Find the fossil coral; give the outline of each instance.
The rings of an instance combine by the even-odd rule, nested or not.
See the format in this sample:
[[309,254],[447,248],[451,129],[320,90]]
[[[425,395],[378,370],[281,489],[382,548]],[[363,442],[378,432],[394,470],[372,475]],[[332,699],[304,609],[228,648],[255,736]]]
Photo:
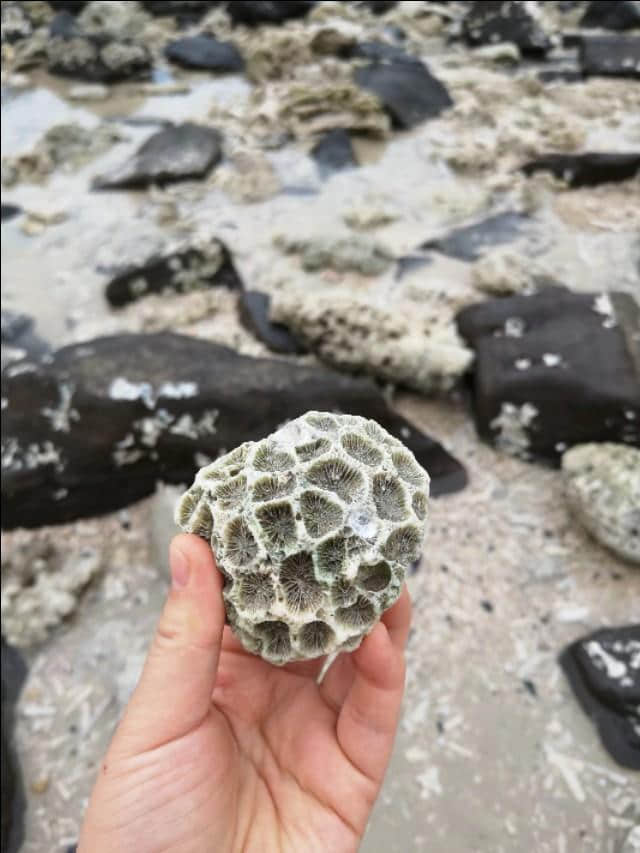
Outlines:
[[184,530],[209,540],[225,580],[223,593],[229,623],[246,648],[275,664],[356,648],[399,594],[407,567],[419,556],[423,540],[430,478],[403,444],[372,421],[356,416],[311,412],[290,422],[265,439],[244,444],[199,471],[191,488],[182,496],[176,508],[176,521]]

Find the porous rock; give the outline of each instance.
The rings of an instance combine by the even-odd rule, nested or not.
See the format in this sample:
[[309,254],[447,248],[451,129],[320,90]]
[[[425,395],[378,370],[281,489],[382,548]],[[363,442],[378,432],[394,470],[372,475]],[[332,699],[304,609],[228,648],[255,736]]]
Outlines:
[[101,556],[97,550],[89,547],[78,550],[68,548],[66,542],[61,548],[49,531],[23,533],[23,538],[10,552],[3,548],[2,567],[2,588],[1,609],[3,634],[10,643],[20,648],[30,647],[46,640],[53,629],[71,615],[76,608],[83,590],[102,568]]
[[621,557],[632,562],[640,563],[640,449],[625,445],[609,443],[593,443],[575,446],[562,455],[562,466],[566,496],[573,513],[595,539]]
[[228,250],[218,239],[184,241],[167,249],[161,254],[154,253],[146,259],[119,270],[106,286],[106,298],[112,306],[119,307],[150,294],[168,291],[185,293],[214,286],[224,286],[234,289],[242,286]]
[[24,825],[24,812],[26,804],[18,760],[13,744],[13,732],[16,704],[27,672],[25,664],[17,651],[6,643],[3,637],[1,645],[1,757],[0,765],[1,773],[1,793],[2,797],[0,842],[3,853],[19,853],[23,839]]
[[196,533],[209,541],[225,579],[223,593],[228,621],[246,649],[277,665],[355,648],[399,596],[407,569],[421,554],[428,500],[429,477],[405,446],[370,419],[312,411],[292,421],[259,442],[247,442],[200,470],[176,508],[176,521],[186,532]]
[[50,27],[50,36],[46,46],[48,69],[53,74],[94,82],[116,82],[124,79],[148,76],[151,69],[151,54],[144,44],[126,38],[114,37],[106,32],[88,33],[81,28],[74,17],[68,11],[62,10],[53,20]]
[[120,166],[93,181],[93,188],[100,189],[146,186],[151,183],[163,184],[187,179],[204,177],[218,162],[221,156],[221,136],[215,129],[188,122],[178,125],[170,125],[152,135],[137,151],[133,156]]
[[570,154],[556,153],[540,156],[526,163],[520,168],[528,176],[540,171],[546,171],[563,180],[571,187],[594,186],[604,183],[625,181],[634,177],[640,172],[640,152],[607,153],[603,152],[587,152],[578,154]]
[[187,68],[201,69],[219,72],[230,72],[243,70],[244,64],[242,57],[233,43],[220,41],[206,34],[198,34],[198,35],[186,37],[169,42],[165,49],[165,54],[168,59],[177,64]]
[[559,662],[580,705],[597,727],[603,746],[615,761],[622,766],[640,771],[640,629],[640,624],[630,624],[622,626],[602,628],[573,642],[560,655]]
[[362,235],[326,235],[308,238],[304,237],[300,238],[286,234],[276,235],[274,242],[279,248],[288,253],[300,254],[303,269],[310,272],[325,269],[332,269],[338,272],[353,271],[365,276],[374,276],[383,273],[390,265],[393,259],[386,249],[372,238]]
[[551,40],[521,2],[513,0],[477,0],[470,7],[463,21],[463,35],[469,45],[492,44],[499,42],[510,42],[516,44],[524,56],[543,57],[552,46]]
[[1,3],[1,37],[2,43],[11,43],[28,38],[33,33],[33,25],[26,11],[20,3],[10,1]]
[[169,333],[117,335],[99,338],[57,350],[44,364],[27,360],[9,365],[2,373],[2,523],[5,528],[38,526],[88,517],[120,508],[153,492],[157,481],[189,483],[205,458],[211,460],[240,441],[256,440],[288,418],[294,418],[314,407],[352,413],[373,419],[404,441],[432,477],[433,494],[459,490],[467,482],[463,467],[440,446],[389,408],[382,394],[372,383],[323,368],[277,360],[250,358],[204,340]]
[[632,35],[606,34],[608,35],[585,35],[572,37],[572,44],[578,47],[578,57],[584,76],[593,76],[618,77],[636,79],[640,78],[640,36]]
[[640,27],[640,3],[636,0],[590,0],[580,22],[580,26],[587,27],[601,28],[618,31]]
[[128,0],[92,0],[83,7],[76,19],[76,24],[83,31],[88,34],[108,35],[117,39],[125,38],[141,30],[148,20],[139,3]]
[[423,63],[417,60],[400,59],[387,62],[376,62],[354,70],[354,80],[365,89],[373,92],[379,99],[390,116],[394,126],[403,129],[411,128],[428,119],[436,117],[443,111],[454,104],[446,88],[428,69]]
[[479,434],[505,451],[526,458],[545,460],[559,465],[562,453],[572,445],[596,441],[607,441],[638,446],[640,442],[640,357],[637,352],[640,310],[632,295],[620,293],[573,293],[561,287],[546,287],[536,293],[491,300],[464,308],[456,315],[461,336],[475,349],[476,358],[473,379],[473,410]]
[[450,390],[467,370],[474,356],[460,339],[452,322],[436,324],[429,311],[423,311],[414,303],[388,306],[370,299],[340,292],[320,294],[306,290],[276,292],[272,299],[271,318],[287,326],[291,331],[323,360],[332,365],[355,372],[364,372],[380,379],[427,393]]

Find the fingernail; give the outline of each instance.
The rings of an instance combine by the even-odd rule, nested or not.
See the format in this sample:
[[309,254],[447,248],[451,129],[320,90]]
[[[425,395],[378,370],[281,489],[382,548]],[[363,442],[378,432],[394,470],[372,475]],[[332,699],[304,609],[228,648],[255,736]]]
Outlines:
[[175,546],[171,546],[170,561],[172,582],[173,588],[183,589],[188,583],[190,575],[190,567],[188,559],[182,550]]

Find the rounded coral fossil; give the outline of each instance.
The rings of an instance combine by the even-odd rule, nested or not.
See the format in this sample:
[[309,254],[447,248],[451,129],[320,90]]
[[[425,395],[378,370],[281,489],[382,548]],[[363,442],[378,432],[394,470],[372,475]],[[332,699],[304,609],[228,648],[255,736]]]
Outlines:
[[191,488],[183,495],[176,508],[176,520],[182,529],[209,539],[226,582],[223,591],[228,621],[246,649],[276,664],[355,648],[400,593],[406,569],[420,554],[428,505],[429,477],[405,446],[375,423],[356,416],[308,412],[261,441],[247,442],[199,471]]

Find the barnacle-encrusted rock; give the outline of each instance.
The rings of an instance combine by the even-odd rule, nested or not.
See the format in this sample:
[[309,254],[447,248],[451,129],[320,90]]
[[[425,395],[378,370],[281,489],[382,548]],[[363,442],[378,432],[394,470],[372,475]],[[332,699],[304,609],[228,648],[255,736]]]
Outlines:
[[616,443],[590,443],[573,447],[562,455],[562,464],[567,498],[574,513],[588,531],[601,543],[626,560],[640,563],[640,449]]
[[423,540],[430,479],[410,451],[375,422],[356,416],[308,412],[259,442],[247,442],[199,471],[193,484],[176,506],[176,522],[185,530],[209,539],[225,578],[224,595],[228,620],[245,647],[276,665],[357,647],[385,610],[399,597],[406,569],[419,556]]

